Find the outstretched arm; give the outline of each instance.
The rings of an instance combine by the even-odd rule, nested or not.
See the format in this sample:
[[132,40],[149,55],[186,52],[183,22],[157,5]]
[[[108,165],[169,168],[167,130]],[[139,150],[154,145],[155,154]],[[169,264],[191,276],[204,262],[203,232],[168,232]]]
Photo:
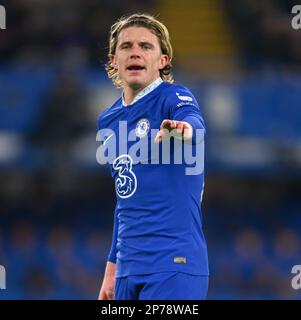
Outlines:
[[174,137],[186,141],[192,141],[193,144],[197,143],[196,138],[196,129],[202,129],[203,127],[201,120],[193,115],[185,117],[182,121],[166,119],[161,122],[160,130],[157,134],[155,138],[155,143],[159,143],[166,139],[170,138],[170,131]]

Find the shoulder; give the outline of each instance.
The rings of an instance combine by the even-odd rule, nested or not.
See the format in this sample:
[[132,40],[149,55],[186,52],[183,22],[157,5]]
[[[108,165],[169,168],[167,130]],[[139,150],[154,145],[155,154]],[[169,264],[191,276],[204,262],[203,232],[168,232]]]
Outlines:
[[190,90],[185,86],[181,84],[175,83],[171,83],[173,84],[167,83],[169,84],[165,85],[164,92],[167,99],[167,101],[176,102],[192,102],[197,103],[196,99]]
[[117,112],[122,108],[122,100],[123,99],[119,98],[110,106],[106,108],[99,114],[98,119],[98,126],[99,130],[101,128],[107,127],[107,123],[112,119],[112,115],[113,115]]
[[174,94],[173,93],[181,92],[186,93],[192,95],[191,91],[185,86],[181,84],[177,83],[173,82],[175,83],[165,83],[165,85],[164,89],[166,93]]
[[165,108],[171,112],[173,110],[184,106],[191,107],[198,109],[199,109],[199,105],[198,102],[195,97],[190,90],[186,87],[180,84],[176,83],[172,83],[165,86],[164,91],[164,102]]

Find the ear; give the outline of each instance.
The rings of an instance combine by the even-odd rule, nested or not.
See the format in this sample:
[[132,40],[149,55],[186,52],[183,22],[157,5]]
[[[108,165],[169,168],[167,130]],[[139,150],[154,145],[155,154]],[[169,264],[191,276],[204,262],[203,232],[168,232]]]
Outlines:
[[169,62],[169,58],[166,54],[162,54],[160,59],[160,63],[159,67],[160,71],[162,69],[164,69],[164,68]]
[[118,67],[116,59],[116,56],[113,54],[111,54],[109,58],[110,58],[110,60],[112,67],[116,69],[117,71]]

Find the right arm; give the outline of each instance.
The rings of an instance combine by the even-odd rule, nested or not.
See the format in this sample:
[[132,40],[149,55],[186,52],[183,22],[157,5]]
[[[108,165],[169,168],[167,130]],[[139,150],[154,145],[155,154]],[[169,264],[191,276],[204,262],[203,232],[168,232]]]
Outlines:
[[115,277],[116,264],[109,261],[107,261],[106,270],[105,268],[105,273],[103,281],[99,294],[98,300],[113,300],[114,298]]
[[115,207],[114,218],[114,222],[113,231],[112,242],[105,271],[103,282],[100,291],[99,295],[98,300],[113,300],[114,296],[115,279],[116,263],[117,257],[116,259],[117,250],[116,248],[118,232],[118,224],[117,211]]

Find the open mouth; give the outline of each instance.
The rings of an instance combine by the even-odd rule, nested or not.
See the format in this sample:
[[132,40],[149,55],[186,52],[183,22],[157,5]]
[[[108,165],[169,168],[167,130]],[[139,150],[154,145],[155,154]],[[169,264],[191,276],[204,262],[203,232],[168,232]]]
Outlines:
[[127,70],[134,71],[138,71],[146,69],[145,68],[145,67],[137,65],[132,65],[128,67],[127,66]]

